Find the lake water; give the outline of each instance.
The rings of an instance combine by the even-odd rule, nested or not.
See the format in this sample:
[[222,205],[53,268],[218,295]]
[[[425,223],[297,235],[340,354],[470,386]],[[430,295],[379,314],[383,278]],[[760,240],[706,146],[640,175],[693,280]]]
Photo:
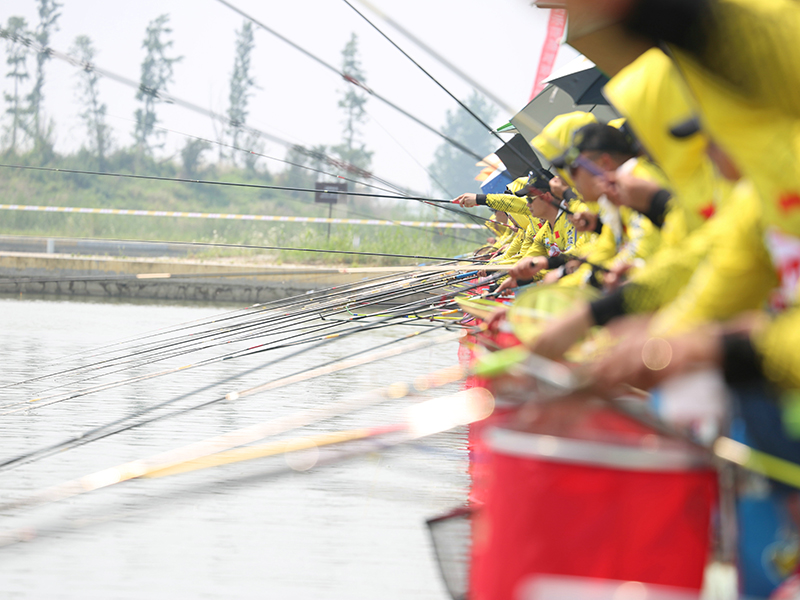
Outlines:
[[[30,540],[0,548],[0,598],[85,599],[95,598],[288,599],[445,599],[445,595],[424,521],[465,503],[468,483],[465,431],[451,431],[408,445],[302,472],[288,470],[283,456],[252,461],[161,479],[136,480],[45,506],[0,511],[0,534],[23,531]],[[17,383],[49,373],[88,366],[115,355],[122,347],[107,347],[97,355],[79,354],[109,343],[184,323],[228,314],[232,307],[65,301],[39,299],[0,299],[0,430],[0,460],[53,443],[161,402],[187,395],[169,409],[188,407],[384,343],[415,330],[406,325],[350,335],[278,363],[274,360],[306,346],[278,349],[153,378],[146,376],[282,337],[292,339],[295,328],[222,344],[184,355],[185,345],[163,349],[173,357],[148,364],[140,359],[118,365],[116,373],[84,369],[82,378],[106,375],[79,383],[75,372],[23,384]],[[413,382],[419,375],[457,363],[457,344],[453,341],[418,351],[166,419],[0,472],[0,503],[15,500],[41,488],[252,424],[267,421],[395,382]],[[285,434],[283,438],[398,422],[403,409],[418,398],[390,401]],[[75,396],[34,410],[20,403],[41,396],[55,400]],[[79,391],[133,377],[139,380],[85,394]],[[456,384],[429,394],[441,395],[458,389]],[[126,347],[140,349],[151,339],[139,340]],[[323,325],[310,315],[303,327]]]

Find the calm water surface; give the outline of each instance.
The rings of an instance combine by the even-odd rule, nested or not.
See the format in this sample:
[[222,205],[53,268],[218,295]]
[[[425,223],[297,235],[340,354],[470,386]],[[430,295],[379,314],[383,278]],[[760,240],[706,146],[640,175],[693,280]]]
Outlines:
[[[0,599],[255,598],[446,599],[423,520],[465,503],[468,482],[464,431],[454,431],[414,444],[304,472],[286,471],[284,458],[266,459],[161,479],[135,481],[47,506],[0,512],[0,534],[21,529],[30,533],[30,541],[0,548]],[[78,353],[181,323],[227,314],[232,308],[16,299],[1,299],[0,304],[0,413],[18,409],[20,403],[37,397],[70,398],[48,406],[0,416],[0,460],[53,443],[160,402],[186,395],[176,406],[187,407],[386,342],[414,330],[401,326],[355,335],[269,366],[265,364],[299,348],[281,349],[150,379],[142,377],[254,345],[253,340],[211,347],[149,364],[129,362],[101,378],[78,382],[72,373],[23,384],[18,383],[41,375],[94,364],[121,348],[106,348],[96,355]],[[202,439],[395,382],[412,382],[417,375],[457,363],[457,345],[452,342],[412,353],[154,423],[0,473],[0,502],[7,502],[47,486]],[[402,399],[325,421],[283,437],[393,423],[412,400]],[[135,377],[141,379],[80,396],[81,390]],[[146,339],[127,346],[141,348]],[[84,370],[83,378],[100,373]]]

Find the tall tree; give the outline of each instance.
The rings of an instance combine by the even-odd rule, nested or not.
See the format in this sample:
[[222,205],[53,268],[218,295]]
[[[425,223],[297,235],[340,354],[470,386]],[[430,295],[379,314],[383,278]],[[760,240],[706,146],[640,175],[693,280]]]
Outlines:
[[[361,135],[360,126],[366,122],[367,118],[366,112],[364,107],[368,99],[367,94],[360,92],[353,84],[349,83],[337,105],[344,111],[345,117],[343,121],[343,139],[341,144],[332,147],[333,151],[344,161],[361,169],[368,170],[370,166],[373,152],[366,150],[365,144],[360,141]],[[361,84],[366,84],[366,80],[358,53],[358,40],[354,32],[342,52],[342,72],[348,77]]]
[[89,36],[81,35],[76,38],[70,51],[72,55],[79,59],[84,66],[81,72],[77,74],[79,78],[78,88],[79,98],[85,108],[79,115],[83,121],[87,129],[89,141],[87,147],[97,160],[97,165],[101,171],[106,169],[106,159],[112,143],[109,128],[106,123],[106,116],[107,106],[99,100],[99,76],[93,68],[93,61],[96,53]]
[[155,145],[151,140],[160,138],[164,133],[155,130],[158,120],[156,114],[156,106],[159,100],[159,94],[167,91],[168,86],[173,80],[173,65],[183,58],[167,56],[174,42],[167,39],[173,30],[168,26],[169,15],[164,14],[149,23],[142,47],[146,50],[146,56],[141,66],[140,86],[135,98],[141,102],[143,106],[135,111],[136,124],[134,136],[137,152],[151,155],[154,148],[163,146],[163,144]]
[[[476,185],[474,178],[479,170],[475,165],[475,160],[447,143],[442,143],[435,152],[434,161],[428,168],[435,179],[433,183],[444,187],[449,194],[456,194],[474,190]],[[442,130],[444,134],[459,141],[482,155],[488,155],[496,145],[492,137],[488,135],[483,126],[467,112],[459,107],[454,110],[447,110],[446,123]],[[496,117],[496,108],[474,90],[465,103],[469,108],[485,122],[489,122]]]
[[6,40],[7,55],[6,62],[8,68],[5,77],[12,80],[13,86],[13,93],[4,92],[4,99],[7,107],[5,112],[10,118],[10,124],[5,128],[8,142],[8,151],[16,153],[26,131],[26,119],[28,112],[22,101],[22,92],[20,88],[30,76],[27,63],[28,52],[26,46],[20,42],[20,38],[24,38],[27,34],[27,22],[23,17],[13,16],[8,19],[3,35]]
[[[32,136],[37,150],[50,145],[50,131],[46,131],[43,125],[43,114],[42,107],[43,103],[44,73],[45,64],[51,57],[48,52],[37,52],[36,57],[36,75],[33,87],[27,98],[32,119]],[[39,21],[34,34],[35,40],[44,48],[49,47],[51,33],[58,29],[57,22],[60,16],[59,9],[63,6],[55,0],[37,0]]]
[[[228,117],[229,121],[228,135],[232,145],[238,148],[242,140],[242,127],[246,122],[248,114],[248,104],[255,85],[255,80],[251,73],[251,55],[254,48],[254,40],[252,22],[245,21],[241,30],[237,31],[236,48],[234,67],[230,80]],[[238,153],[234,151],[230,157],[236,165]]]

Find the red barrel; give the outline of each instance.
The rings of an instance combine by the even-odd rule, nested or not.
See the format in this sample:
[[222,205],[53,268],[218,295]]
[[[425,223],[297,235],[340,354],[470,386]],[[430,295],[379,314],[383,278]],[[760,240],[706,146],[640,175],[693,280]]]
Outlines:
[[[606,407],[593,406],[565,418],[563,408],[548,428],[546,419],[531,432],[496,426],[487,430],[484,438],[490,475],[483,499],[484,506],[473,519],[472,562],[470,572],[470,600],[517,600],[532,577],[542,574],[641,582],[699,590],[709,554],[711,517],[716,501],[716,475],[705,453],[682,441],[664,437],[628,417]],[[556,429],[558,436],[543,433]]]

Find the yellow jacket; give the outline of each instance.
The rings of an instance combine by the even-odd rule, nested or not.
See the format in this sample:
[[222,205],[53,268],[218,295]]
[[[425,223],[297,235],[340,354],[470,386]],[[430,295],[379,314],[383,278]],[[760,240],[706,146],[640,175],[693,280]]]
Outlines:
[[690,94],[672,61],[660,49],[650,49],[614,76],[604,88],[604,93],[615,108],[626,117],[629,125],[645,148],[667,177],[674,199],[662,231],[666,244],[675,245],[686,235],[698,227],[719,208],[720,203],[729,195],[732,185],[717,175],[715,168],[706,154],[707,136],[700,134],[681,139],[673,136],[670,129],[695,115]]

